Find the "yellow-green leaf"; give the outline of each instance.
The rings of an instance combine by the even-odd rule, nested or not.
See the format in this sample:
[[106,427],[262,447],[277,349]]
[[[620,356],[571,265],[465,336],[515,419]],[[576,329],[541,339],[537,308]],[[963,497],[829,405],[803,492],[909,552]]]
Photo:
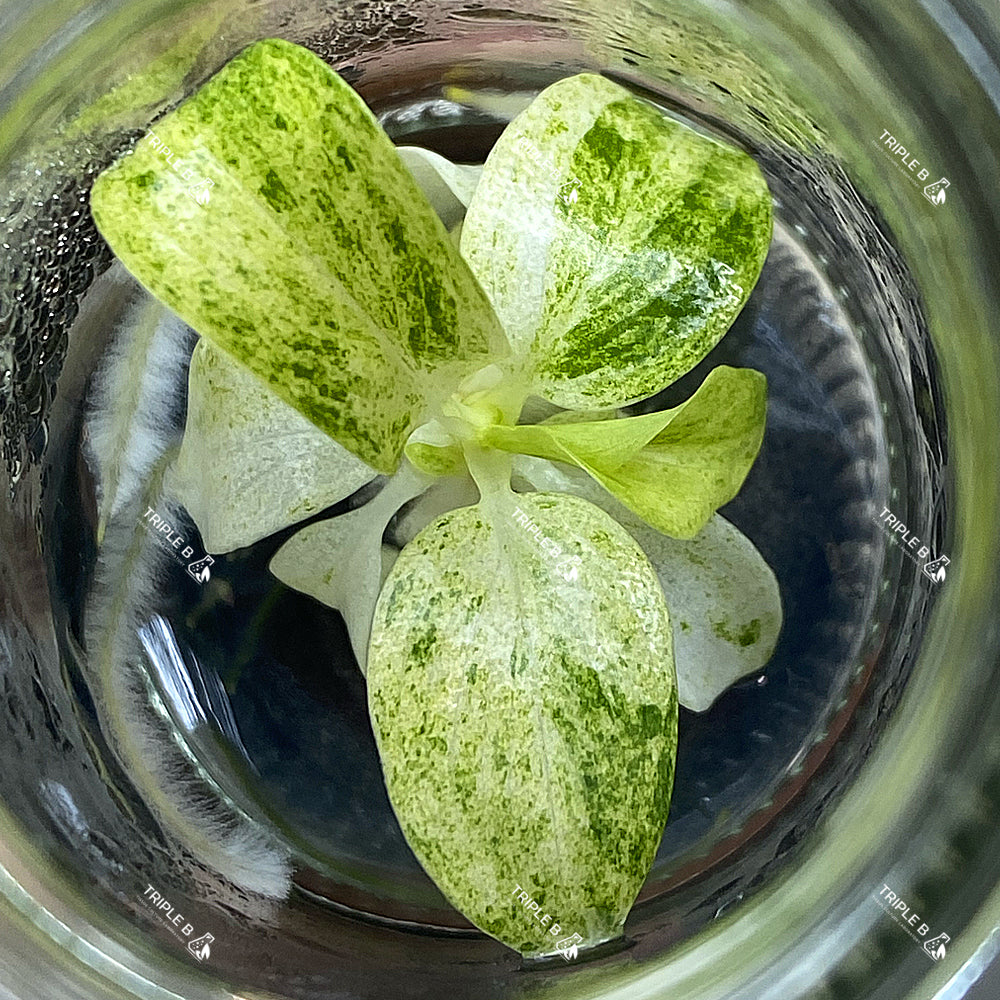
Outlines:
[[152,129],[133,151],[97,179],[91,197],[92,212],[100,230],[128,270],[201,334],[242,362],[317,426],[380,472],[396,469],[408,431],[465,376],[510,350],[487,300],[393,146],[359,96],[316,55],[292,43],[271,39],[250,46]]
[[766,409],[766,377],[755,370],[720,366],[712,370],[697,391],[678,407],[639,416],[595,421],[556,421],[533,425],[491,425],[480,431],[480,443],[507,451],[565,462],[583,469],[636,514],[658,530],[679,538],[693,538],[717,509],[736,495],[757,455],[763,439]]
[[726,332],[755,285],[769,246],[772,222],[770,193],[758,166],[747,154],[672,119],[611,81],[585,73],[548,86],[506,129],[490,153],[463,224],[460,248],[491,300],[516,351],[531,356],[536,371],[533,391],[559,405],[579,409],[619,405],[653,394],[693,367]]

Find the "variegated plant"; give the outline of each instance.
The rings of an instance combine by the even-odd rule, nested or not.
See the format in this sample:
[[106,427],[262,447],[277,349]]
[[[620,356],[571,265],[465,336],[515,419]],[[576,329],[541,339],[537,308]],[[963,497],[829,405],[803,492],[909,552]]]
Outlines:
[[619,408],[661,390],[705,356],[742,308],[761,270],[772,230],[769,189],[749,156],[675,121],[598,75],[571,76],[545,89],[505,130],[482,168],[459,166],[426,151],[395,148],[355,92],[316,56],[290,43],[270,39],[251,46],[155,127],[155,132],[95,183],[91,208],[102,233],[131,272],[202,336],[192,356],[186,432],[171,479],[212,553],[232,551],[318,513],[381,475],[389,477],[367,505],[304,527],[278,551],[270,567],[282,581],[342,611],[368,684],[371,715],[392,803],[412,849],[450,900],[479,927],[528,956],[593,945],[618,934],[655,855],[667,815],[674,768],[678,703],[704,710],[729,683],[767,662],[781,624],[775,578],[751,543],[714,511],[737,493],[763,439],[764,377],[751,370],[717,367],[688,401],[670,410],[623,417]]

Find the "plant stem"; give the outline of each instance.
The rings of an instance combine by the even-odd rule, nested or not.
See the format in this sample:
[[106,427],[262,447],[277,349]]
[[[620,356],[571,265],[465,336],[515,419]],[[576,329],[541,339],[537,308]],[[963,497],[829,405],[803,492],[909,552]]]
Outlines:
[[511,492],[510,485],[513,459],[511,455],[492,448],[485,448],[473,441],[464,441],[462,445],[464,456],[470,472],[479,490],[482,499],[487,500],[498,495],[504,495]]

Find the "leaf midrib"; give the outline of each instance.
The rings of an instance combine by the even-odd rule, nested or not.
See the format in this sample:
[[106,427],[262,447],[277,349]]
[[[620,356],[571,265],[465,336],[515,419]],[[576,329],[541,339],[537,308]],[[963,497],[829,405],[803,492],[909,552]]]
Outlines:
[[[508,519],[504,518],[499,525],[494,523],[494,543],[496,557],[504,568],[505,575],[512,581],[515,603],[519,610],[528,608],[522,583],[522,574],[518,572],[517,559],[503,559],[503,538],[511,543],[514,551],[525,551],[527,559],[538,558],[538,554],[531,550],[528,541],[513,531]],[[548,731],[540,709],[540,698],[532,697],[526,685],[510,678],[515,691],[529,694],[531,706],[531,712],[540,745],[539,753],[544,773],[546,789],[553,789],[553,771],[552,764],[553,754],[548,737]],[[567,872],[572,870],[572,859],[567,852],[565,846],[569,841],[565,829],[565,816],[559,814],[551,794],[546,797],[546,807],[562,871]],[[533,662],[537,662],[534,656],[537,646],[533,634],[528,631],[523,624],[530,616],[524,613],[517,614],[521,634],[528,637]],[[513,500],[517,495],[508,490],[501,498],[510,506],[508,513],[513,514]],[[490,507],[499,515],[503,509],[499,503]],[[499,589],[490,593],[493,600],[498,600]],[[532,523],[538,523],[533,516]]]

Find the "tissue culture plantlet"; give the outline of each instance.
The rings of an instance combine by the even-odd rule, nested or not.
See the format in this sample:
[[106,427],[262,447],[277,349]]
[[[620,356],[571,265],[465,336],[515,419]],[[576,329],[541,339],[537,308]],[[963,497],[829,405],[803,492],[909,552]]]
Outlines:
[[[275,555],[270,568],[282,581],[342,611],[368,685],[370,714],[393,807],[413,852],[454,905],[482,929],[529,956],[617,937],[652,862],[667,816],[674,768],[678,702],[701,711],[732,681],[766,662],[781,624],[774,577],[750,542],[714,511],[737,493],[761,445],[765,403],[764,377],[753,370],[717,366],[690,398],[669,410],[624,417],[619,408],[657,392],[693,367],[727,331],[758,277],[771,236],[770,192],[750,157],[672,120],[602,77],[583,74],[547,87],[504,131],[482,168],[462,167],[420,149],[396,150],[356,93],[318,58],[292,43],[270,40],[252,45],[156,127],[156,136],[99,178],[92,195],[93,217],[124,265],[201,336],[191,361],[187,426],[168,484],[192,514],[209,552],[230,552],[305,519],[383,474],[390,478],[366,505],[299,530]],[[387,524],[406,504],[400,529],[410,539],[394,562],[381,543]],[[550,924],[526,918],[523,894],[556,917]]]

